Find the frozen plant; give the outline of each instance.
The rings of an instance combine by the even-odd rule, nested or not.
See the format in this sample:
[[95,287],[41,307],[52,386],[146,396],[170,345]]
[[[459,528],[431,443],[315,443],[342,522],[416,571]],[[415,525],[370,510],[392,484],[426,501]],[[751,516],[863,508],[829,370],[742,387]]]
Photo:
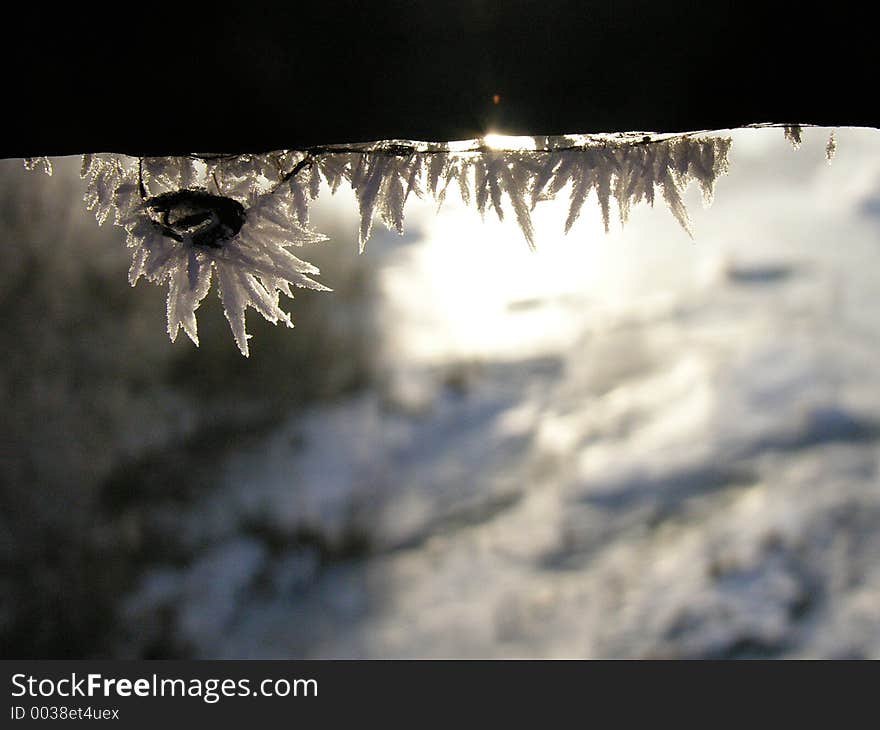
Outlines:
[[289,315],[279,307],[279,295],[293,296],[290,286],[327,290],[309,276],[320,273],[317,268],[292,254],[288,248],[327,240],[324,236],[300,225],[295,214],[296,200],[289,187],[263,192],[258,180],[228,172],[225,187],[215,183],[213,192],[203,185],[206,179],[218,180],[205,166],[187,158],[165,158],[140,160],[135,164],[119,155],[90,156],[84,161],[83,176],[90,179],[87,205],[94,210],[100,224],[113,211],[116,223],[124,228],[133,257],[128,278],[133,287],[142,276],[155,283],[168,283],[167,324],[169,337],[174,341],[180,328],[198,345],[195,311],[210,289],[212,276],[216,276],[219,294],[236,343],[244,356],[249,354],[244,311],[249,305],[269,321],[293,326]]

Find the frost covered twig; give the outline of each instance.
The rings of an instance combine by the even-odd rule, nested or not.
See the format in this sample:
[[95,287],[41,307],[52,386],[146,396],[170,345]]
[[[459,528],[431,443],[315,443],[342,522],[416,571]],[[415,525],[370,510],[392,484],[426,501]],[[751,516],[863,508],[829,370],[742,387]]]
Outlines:
[[[519,138],[529,143],[510,150],[484,139],[453,143],[386,141],[366,144],[334,145],[245,155],[195,154],[178,157],[129,157],[117,154],[84,155],[81,176],[88,182],[84,200],[100,225],[109,219],[125,229],[132,256],[130,279],[133,286],[141,277],[168,285],[167,316],[169,337],[174,340],[180,328],[198,345],[195,313],[215,277],[228,322],[241,352],[248,355],[245,311],[250,305],[269,321],[292,325],[289,315],[279,308],[279,295],[292,296],[291,286],[325,289],[311,278],[319,270],[288,251],[326,238],[308,227],[309,207],[324,182],[334,193],[344,181],[354,190],[360,213],[359,250],[363,252],[377,217],[390,229],[403,234],[405,205],[410,197],[432,197],[441,207],[451,186],[457,187],[462,201],[484,215],[490,207],[502,220],[509,205],[529,247],[536,248],[531,213],[539,202],[554,198],[567,188],[570,202],[565,231],[569,231],[594,190],[607,232],[610,226],[611,200],[615,201],[624,225],[632,207],[644,201],[652,205],[658,191],[678,223],[692,236],[682,193],[691,182],[698,182],[708,204],[718,176],[726,172],[730,139],[696,134],[668,135],[632,134]],[[39,161],[25,161],[31,169]]]

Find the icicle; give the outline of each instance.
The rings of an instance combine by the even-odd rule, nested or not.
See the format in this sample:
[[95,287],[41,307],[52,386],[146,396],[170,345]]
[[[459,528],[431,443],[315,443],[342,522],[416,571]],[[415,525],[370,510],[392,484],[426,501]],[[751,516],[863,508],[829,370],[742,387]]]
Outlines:
[[832,130],[829,137],[825,150],[826,161],[830,165],[836,153],[837,149],[837,144],[834,130]]
[[802,129],[800,125],[784,125],[784,135],[786,140],[792,145],[793,149],[798,150],[802,142]]

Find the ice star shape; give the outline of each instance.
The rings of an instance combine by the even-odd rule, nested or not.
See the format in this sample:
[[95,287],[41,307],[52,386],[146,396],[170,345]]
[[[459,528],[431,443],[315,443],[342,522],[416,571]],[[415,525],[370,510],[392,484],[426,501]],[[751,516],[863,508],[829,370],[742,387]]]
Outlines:
[[198,346],[196,310],[210,289],[212,276],[216,275],[219,294],[236,343],[243,355],[248,356],[248,335],[245,328],[245,310],[250,305],[271,323],[283,322],[289,327],[293,326],[289,315],[278,306],[280,293],[292,298],[291,286],[322,290],[329,290],[309,276],[320,273],[316,267],[292,254],[288,248],[321,241],[327,238],[298,224],[288,195],[282,190],[267,193],[247,208],[234,198],[213,194],[203,188],[176,190],[147,198],[132,207],[119,222],[127,232],[127,244],[133,253],[128,279],[133,287],[142,276],[155,283],[168,282],[167,327],[169,337],[174,341],[181,327]]

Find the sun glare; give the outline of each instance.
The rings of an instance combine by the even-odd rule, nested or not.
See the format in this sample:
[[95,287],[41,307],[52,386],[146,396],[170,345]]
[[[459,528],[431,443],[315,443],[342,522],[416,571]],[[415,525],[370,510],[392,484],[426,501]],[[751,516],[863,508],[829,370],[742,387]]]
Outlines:
[[511,136],[494,133],[490,133],[484,136],[483,141],[486,146],[492,149],[501,150],[535,150],[535,142],[532,137],[524,136]]
[[656,218],[651,210],[635,211],[626,232],[616,228],[606,235],[598,206],[588,206],[569,236],[563,235],[558,222],[567,214],[567,200],[546,201],[534,213],[539,242],[537,253],[527,249],[513,220],[506,217],[503,223],[488,215],[482,225],[467,206],[452,198],[438,215],[426,208],[424,240],[401,249],[383,270],[381,287],[386,295],[387,318],[394,321],[393,348],[401,355],[422,363],[436,363],[465,358],[525,358],[573,347],[583,332],[643,311],[658,312],[670,307],[676,295],[711,280],[715,259],[711,246],[696,250],[672,220]]

